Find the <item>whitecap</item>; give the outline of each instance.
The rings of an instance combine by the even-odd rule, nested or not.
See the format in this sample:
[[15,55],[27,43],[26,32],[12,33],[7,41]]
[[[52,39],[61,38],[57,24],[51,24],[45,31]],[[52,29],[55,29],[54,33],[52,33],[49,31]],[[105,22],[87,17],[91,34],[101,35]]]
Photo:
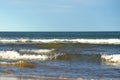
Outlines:
[[3,59],[7,59],[18,60],[23,59],[21,60],[27,59],[31,59],[44,60],[50,59],[52,56],[44,55],[39,55],[29,54],[25,54],[21,55],[19,52],[15,51],[0,51],[0,58]]
[[22,42],[23,43],[28,42],[41,43],[48,43],[55,42],[53,43],[59,42],[64,43],[68,42],[69,43],[81,43],[94,44],[120,44],[120,39],[23,39],[25,38],[21,39],[22,38],[18,39],[0,39],[0,42],[3,43],[15,43]]

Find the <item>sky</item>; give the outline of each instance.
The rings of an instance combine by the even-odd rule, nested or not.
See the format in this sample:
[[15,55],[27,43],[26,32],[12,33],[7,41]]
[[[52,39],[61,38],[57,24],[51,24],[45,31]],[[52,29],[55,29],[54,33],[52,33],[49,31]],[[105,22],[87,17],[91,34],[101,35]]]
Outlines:
[[120,31],[120,0],[0,0],[0,31]]

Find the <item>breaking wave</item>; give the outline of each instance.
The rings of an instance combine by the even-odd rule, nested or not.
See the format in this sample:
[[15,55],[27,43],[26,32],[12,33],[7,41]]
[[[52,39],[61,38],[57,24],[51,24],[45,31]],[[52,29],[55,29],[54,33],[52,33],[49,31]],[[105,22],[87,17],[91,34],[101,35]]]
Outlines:
[[53,55],[49,55],[39,54],[38,55],[32,54],[22,54],[16,51],[0,51],[0,57],[1,59],[5,59],[18,60],[27,60],[25,59],[32,60],[30,59],[43,60],[52,59],[53,57]]
[[0,43],[17,43],[21,42],[22,43],[30,42],[39,43],[49,43],[54,42],[57,43],[55,42],[68,43],[82,43],[95,44],[120,44],[120,39],[0,39]]
[[112,55],[113,54],[109,55],[105,55],[107,54],[103,55],[102,54],[101,58],[104,59],[105,62],[112,63],[120,63],[120,54],[116,54]]
[[[18,52],[16,51],[0,51],[0,59],[17,60],[33,60],[31,59],[40,60],[49,60],[53,59],[62,60],[69,60],[70,62],[70,60],[74,61],[72,60],[79,61],[96,62],[103,63],[101,62],[112,63],[119,63],[120,65],[120,54],[116,54],[112,55],[113,54],[109,55],[111,54],[107,55],[109,54],[72,54],[58,53],[56,53],[52,52],[54,53],[50,52],[53,51],[52,49],[50,50],[45,50],[41,51],[43,50],[40,51],[40,50],[37,52],[33,50],[33,51],[31,50],[31,52],[30,51],[30,50],[29,50],[20,50],[24,52],[25,51],[25,52],[24,54],[19,51]],[[29,53],[33,53],[32,52],[37,53],[35,54],[29,54]],[[28,52],[27,54],[26,51],[28,51]],[[43,51],[43,55],[42,53]]]
[[29,50],[25,49],[21,49],[23,50],[19,50],[19,52],[24,53],[29,53],[42,54],[46,54],[51,53],[55,50],[53,49],[39,49],[33,50],[35,49],[31,50],[28,49]]
[[70,60],[74,61],[72,60],[81,61],[94,62],[101,63],[105,63],[114,64],[115,63],[120,65],[120,54],[110,54],[112,55],[108,54],[64,54],[57,56],[56,59],[61,59]]

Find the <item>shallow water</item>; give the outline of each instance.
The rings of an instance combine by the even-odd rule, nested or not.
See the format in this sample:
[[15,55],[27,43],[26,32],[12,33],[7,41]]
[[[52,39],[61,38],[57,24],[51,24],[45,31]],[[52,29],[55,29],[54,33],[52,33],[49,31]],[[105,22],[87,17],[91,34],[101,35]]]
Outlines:
[[0,32],[0,74],[8,74],[29,75],[33,75],[54,76],[61,76],[73,78],[81,78],[79,77],[86,78],[100,78],[119,79],[120,77],[120,32]]

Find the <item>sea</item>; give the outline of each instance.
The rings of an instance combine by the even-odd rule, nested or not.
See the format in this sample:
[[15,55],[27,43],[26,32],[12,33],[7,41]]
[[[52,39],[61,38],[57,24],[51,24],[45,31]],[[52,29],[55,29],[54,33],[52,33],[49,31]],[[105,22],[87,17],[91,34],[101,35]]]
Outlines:
[[68,78],[88,78],[107,79],[120,80],[120,32],[118,31],[114,32],[110,31],[108,32],[0,32],[0,75],[8,74],[21,75],[31,75],[52,76],[60,76]]

